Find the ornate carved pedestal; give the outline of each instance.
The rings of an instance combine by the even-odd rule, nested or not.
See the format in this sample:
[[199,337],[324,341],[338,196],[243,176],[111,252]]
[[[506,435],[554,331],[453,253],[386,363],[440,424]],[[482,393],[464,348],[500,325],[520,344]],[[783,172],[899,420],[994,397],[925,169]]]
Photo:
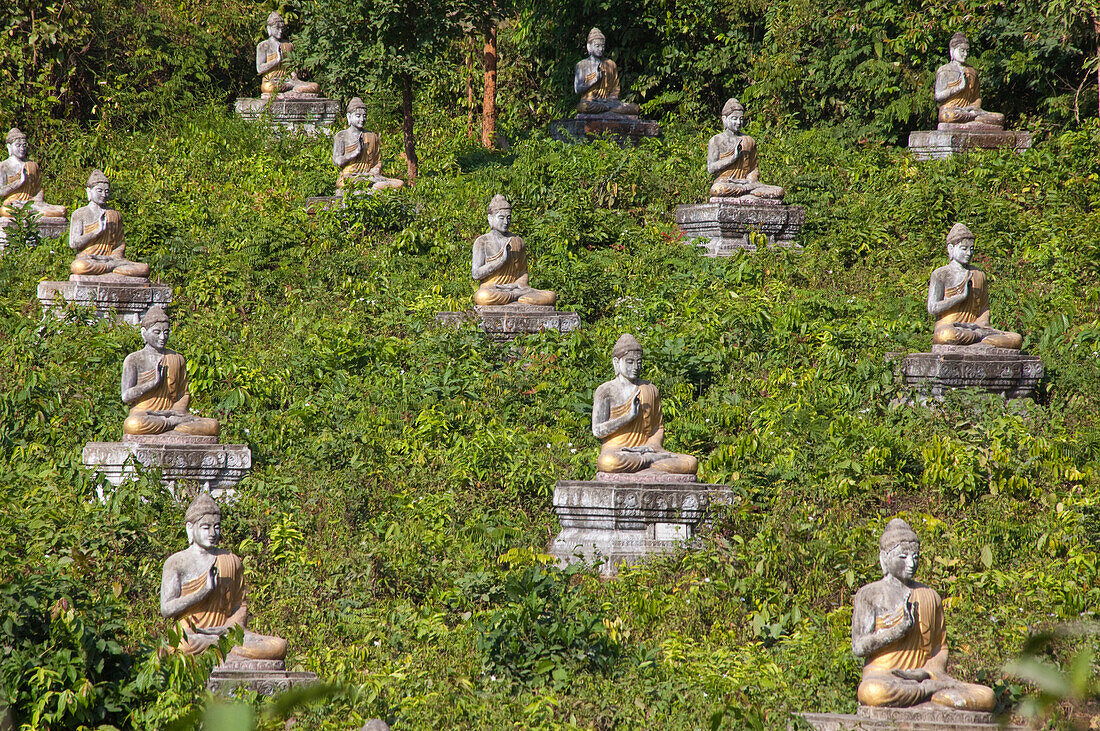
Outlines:
[[300,131],[309,134],[319,134],[331,127],[342,115],[338,100],[315,97],[288,97],[284,95],[274,99],[238,98],[234,106],[235,111],[245,120],[251,122],[266,120],[274,125],[290,130]]
[[251,451],[246,444],[219,444],[216,436],[163,435],[125,435],[122,442],[91,442],[86,445],[81,456],[85,467],[104,474],[109,483],[118,486],[135,475],[135,465],[160,469],[163,482],[173,491],[180,482],[186,482],[210,492],[216,500],[231,496],[237,483],[246,476],[251,467]]
[[554,330],[565,334],[578,328],[580,324],[579,314],[573,312],[557,311],[554,307],[548,306],[516,305],[502,306],[475,306],[472,311],[458,312],[437,312],[436,321],[442,324],[457,326],[472,320],[478,321],[481,328],[490,338],[499,341],[509,341],[522,334],[535,333],[544,330]]
[[676,221],[684,235],[690,239],[704,237],[709,240],[704,247],[708,256],[729,256],[743,250],[754,250],[758,247],[753,241],[753,233],[763,236],[770,247],[800,248],[795,241],[805,221],[805,209],[800,206],[774,202],[757,201],[740,203],[724,198],[713,198],[707,203],[678,206],[675,213]]
[[286,671],[284,662],[280,660],[252,660],[230,656],[227,660],[212,671],[207,683],[207,689],[214,693],[233,695],[235,690],[239,688],[250,690],[262,695],[273,695],[293,686],[317,682],[318,676],[312,672]]
[[927,398],[941,399],[945,391],[961,388],[970,388],[990,393],[1002,394],[1007,399],[1032,397],[1044,373],[1044,368],[1040,358],[1014,350],[977,346],[961,346],[933,345],[931,353],[891,354],[891,358],[900,358],[900,369],[905,385]]
[[1018,152],[1031,146],[1031,136],[1029,132],[1011,131],[996,128],[968,127],[964,125],[941,123],[935,131],[915,131],[910,134],[908,145],[911,155],[918,160],[941,159],[952,155],[991,149],[1011,149]]
[[660,136],[659,122],[641,119],[637,117],[611,114],[596,115],[588,114],[579,114],[574,117],[553,121],[550,128],[551,136],[556,139],[568,142],[585,142],[591,138],[596,138],[606,135],[610,136],[621,144],[630,143],[637,145],[643,138]]
[[559,481],[554,490],[553,507],[563,528],[550,545],[549,550],[563,565],[579,561],[593,562],[606,559],[599,569],[602,575],[610,576],[617,573],[619,564],[636,564],[649,555],[671,552],[691,539],[712,504],[729,504],[734,497],[729,486],[697,483],[691,475],[668,475],[648,470],[639,473],[610,475],[600,472],[595,481]]
[[889,708],[860,706],[855,714],[820,714],[806,713],[800,715],[817,731],[995,731],[1002,728],[1008,731],[1025,731],[1028,727],[1016,725],[1000,726],[990,713],[956,710],[929,703],[925,703],[909,708]]
[[69,303],[93,308],[100,317],[113,317],[136,326],[146,311],[153,305],[167,306],[172,300],[172,288],[166,284],[152,283],[147,279],[108,274],[97,276],[71,275],[69,281],[63,282],[40,281],[37,291],[37,297],[44,308],[59,308]]
[[[54,239],[59,238],[67,232],[69,227],[69,222],[67,218],[38,218],[36,222],[40,239]],[[0,217],[0,254],[3,253],[7,239],[5,230],[13,219],[5,217]]]

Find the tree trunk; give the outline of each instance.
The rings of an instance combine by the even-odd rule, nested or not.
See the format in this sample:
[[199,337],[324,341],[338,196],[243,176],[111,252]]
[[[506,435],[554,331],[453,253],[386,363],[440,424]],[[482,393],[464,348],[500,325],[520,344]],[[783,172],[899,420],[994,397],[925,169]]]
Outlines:
[[410,74],[405,74],[401,78],[404,150],[407,163],[408,179],[409,185],[413,185],[418,174],[418,160],[416,152],[414,132],[413,99],[413,80]]
[[494,23],[485,34],[485,42],[483,58],[484,74],[484,88],[482,108],[482,123],[481,144],[488,149],[492,149],[495,145],[495,130],[497,113],[496,96],[496,83],[498,59],[497,50],[497,29]]
[[475,136],[475,92],[473,79],[474,73],[474,57],[476,53],[476,40],[472,37],[468,37],[468,48],[466,54],[466,85],[468,120],[468,126],[467,135],[472,140]]

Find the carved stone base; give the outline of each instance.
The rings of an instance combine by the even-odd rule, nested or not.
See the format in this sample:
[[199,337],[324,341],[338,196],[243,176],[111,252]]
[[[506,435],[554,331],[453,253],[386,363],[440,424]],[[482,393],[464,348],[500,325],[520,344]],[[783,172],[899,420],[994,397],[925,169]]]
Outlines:
[[300,131],[309,134],[319,134],[331,127],[342,116],[339,102],[333,99],[302,97],[278,97],[274,99],[238,98],[234,106],[235,111],[245,120],[251,122],[267,120],[272,124],[290,130]]
[[544,330],[555,330],[561,333],[568,333],[578,328],[580,324],[579,314],[572,312],[557,311],[554,307],[548,306],[516,305],[476,306],[471,311],[459,312],[437,312],[436,321],[442,324],[457,326],[472,320],[477,320],[481,328],[491,339],[499,341],[509,341],[522,334],[535,333]]
[[559,481],[555,488],[552,506],[563,528],[550,545],[549,552],[565,565],[581,560],[592,563],[604,560],[599,571],[606,576],[617,574],[619,564],[636,564],[648,555],[671,552],[691,539],[712,504],[728,504],[733,498],[730,486],[699,483],[655,483],[636,480],[632,481]]
[[108,274],[100,276],[71,275],[69,281],[61,282],[44,281],[38,284],[37,297],[44,308],[56,308],[70,303],[83,307],[92,307],[98,316],[105,318],[113,317],[136,326],[146,311],[153,305],[167,306],[172,300],[172,288],[165,284],[151,282],[147,279]]
[[236,484],[247,475],[251,467],[251,451],[246,444],[217,444],[217,437],[192,437],[171,434],[150,436],[125,435],[123,442],[91,442],[86,445],[81,456],[85,467],[104,474],[108,482],[116,486],[135,476],[135,463],[147,468],[160,468],[164,484],[174,491],[178,483],[185,482],[195,484],[210,492],[215,499],[233,495]]
[[659,123],[655,121],[642,119],[638,117],[608,114],[600,115],[579,114],[572,118],[556,120],[550,124],[551,136],[556,139],[568,142],[584,142],[591,138],[597,138],[607,134],[621,144],[630,143],[637,145],[643,138],[660,136]]
[[[70,224],[66,218],[50,217],[52,218],[38,218],[36,222],[40,239],[53,239],[58,238],[67,233]],[[0,217],[0,253],[4,251],[4,246],[7,240],[5,230],[12,219],[5,217]]]
[[705,237],[709,241],[703,246],[708,256],[729,256],[743,250],[754,250],[758,247],[753,241],[753,234],[763,235],[769,247],[802,249],[795,241],[805,221],[805,209],[800,206],[776,202],[757,201],[746,203],[738,203],[731,200],[719,200],[700,204],[678,206],[675,213],[676,221],[684,235],[690,239]]
[[1044,373],[1043,363],[1039,357],[1025,354],[1015,350],[977,346],[954,346],[934,345],[931,353],[916,353],[905,355],[898,353],[888,355],[888,359],[900,360],[900,371],[905,385],[926,398],[941,399],[946,390],[968,388],[1002,395],[1008,399],[1032,397]]
[[257,670],[229,669],[224,665],[213,670],[207,682],[207,689],[213,693],[225,695],[233,695],[237,689],[251,690],[261,695],[269,696],[284,691],[293,686],[310,684],[318,681],[318,675],[308,672],[277,670]]
[[1001,728],[1010,731],[1025,731],[1025,726],[1012,725],[1000,726],[991,713],[956,710],[930,703],[925,703],[909,708],[891,708],[860,706],[855,714],[800,714],[817,731],[994,731]]
[[995,128],[957,128],[949,129],[910,132],[908,144],[909,150],[914,159],[920,160],[941,159],[956,154],[963,154],[973,151],[992,149],[1012,149],[1018,152],[1031,146],[1031,136],[1029,132],[999,130]]

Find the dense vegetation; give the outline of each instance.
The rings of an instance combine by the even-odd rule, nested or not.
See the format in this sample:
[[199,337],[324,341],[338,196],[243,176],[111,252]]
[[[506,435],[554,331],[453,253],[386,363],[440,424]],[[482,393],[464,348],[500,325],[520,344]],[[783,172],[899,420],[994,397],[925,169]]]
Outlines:
[[[703,153],[715,102],[731,89],[700,83],[667,109],[662,138],[628,151],[606,143],[571,147],[547,138],[539,125],[562,111],[557,73],[576,56],[527,49],[524,61],[502,65],[503,123],[515,140],[509,152],[488,152],[469,139],[458,98],[463,65],[443,63],[418,108],[419,181],[415,187],[355,201],[350,210],[308,215],[303,199],[332,190],[327,140],[272,136],[229,117],[220,98],[197,108],[165,80],[149,80],[146,116],[62,126],[57,108],[2,105],[1,119],[35,129],[50,200],[76,208],[90,167],[106,169],[127,229],[128,252],[174,288],[173,346],[188,357],[196,411],[223,419],[223,441],[249,443],[256,467],[226,515],[226,543],[245,558],[255,628],[289,638],[293,663],[343,687],[335,697],[297,713],[299,728],[346,729],[380,716],[398,728],[785,728],[790,711],[852,711],[859,666],[847,645],[852,592],[877,576],[876,536],[890,516],[904,515],[924,537],[921,577],[946,596],[954,672],[993,685],[1008,710],[1032,688],[1002,671],[1034,633],[1095,621],[1100,605],[1100,238],[1100,125],[1071,123],[1059,90],[986,94],[993,110],[1030,97],[1038,143],[1032,151],[915,164],[899,149],[860,138],[861,128],[900,132],[911,116],[803,110],[796,118],[765,102],[779,78],[754,77],[763,180],[785,186],[808,213],[801,254],[777,250],[713,261],[683,243],[671,217],[676,204],[701,200],[706,186]],[[122,358],[139,345],[138,333],[73,312],[68,320],[43,316],[33,296],[38,281],[67,275],[69,247],[13,232],[0,267],[0,685],[20,722],[35,728],[156,727],[196,717],[212,655],[197,664],[155,652],[169,637],[156,603],[162,561],[184,545],[181,507],[150,475],[98,502],[96,480],[79,465],[85,442],[117,439],[125,412],[117,391]],[[555,480],[591,477],[597,445],[588,428],[591,391],[610,376],[609,349],[620,332],[633,331],[647,347],[646,375],[663,393],[670,448],[700,455],[702,478],[733,485],[740,500],[717,517],[698,550],[652,561],[611,581],[546,566],[544,547],[558,528],[549,505]],[[957,393],[935,410],[892,404],[900,394],[887,353],[928,348],[930,324],[923,305],[928,273],[944,260],[944,235],[955,220],[965,220],[978,235],[977,263],[991,275],[995,324],[1022,332],[1048,372],[1035,402],[1006,404]],[[579,311],[585,327],[570,336],[535,335],[502,349],[471,329],[438,329],[433,314],[469,306],[469,242],[485,229],[484,205],[502,190],[514,202],[514,227],[531,245],[532,282],[559,292],[559,307]],[[1094,715],[1096,635],[1055,638],[1043,661],[1086,669],[1075,703],[1056,704],[1055,724]],[[379,96],[372,112],[391,174],[401,172],[396,106]],[[550,42],[521,15],[501,37],[502,54]],[[264,13],[219,5],[223,28],[240,28],[242,49]],[[604,4],[564,20],[577,26],[629,17]],[[218,52],[221,94],[239,94],[229,81],[249,48],[230,58]],[[766,53],[781,53],[767,29],[745,20],[745,33]],[[1075,48],[1046,37],[1036,47],[1070,67]],[[744,9],[747,14],[811,13],[810,3]],[[974,27],[1008,15],[990,5],[971,8]],[[640,33],[617,57],[642,59],[651,37]],[[550,106],[517,103],[523,78],[541,78],[529,94]],[[926,80],[906,91],[876,95],[924,100]],[[799,53],[831,56],[826,35]],[[922,75],[937,64],[936,51],[921,57]],[[701,63],[706,51],[689,45],[681,53]],[[256,723],[280,728],[277,708]],[[50,109],[54,124],[23,116]],[[661,17],[654,2],[639,23]]]

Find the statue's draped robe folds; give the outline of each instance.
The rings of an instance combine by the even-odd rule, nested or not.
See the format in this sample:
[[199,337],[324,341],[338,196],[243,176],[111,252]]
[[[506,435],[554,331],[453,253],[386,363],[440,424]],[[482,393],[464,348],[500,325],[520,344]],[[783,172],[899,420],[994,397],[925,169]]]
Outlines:
[[758,167],[757,147],[754,138],[747,136],[741,136],[734,140],[725,135],[718,135],[715,140],[719,148],[719,160],[735,156],[738,140],[742,147],[741,156],[737,162],[724,170],[715,178],[710,190],[710,195],[718,197],[736,197],[750,194],[759,198],[780,199],[785,195],[784,188],[766,185],[754,180],[748,180],[749,175],[757,171]]
[[[106,213],[106,229],[79,251],[70,267],[71,273],[75,275],[99,275],[112,274],[137,277],[145,277],[149,271],[149,264],[128,261],[123,257],[125,247],[121,217],[117,210],[109,209]],[[99,220],[97,218],[82,224],[82,233],[87,234],[93,232],[99,227]]]
[[[218,641],[218,636],[195,633],[194,627],[206,629],[225,626],[233,615],[234,611],[242,605],[244,592],[244,575],[242,560],[233,553],[221,553],[215,559],[218,572],[217,586],[210,594],[178,617],[179,628],[183,637],[176,651],[187,654],[197,654]],[[245,643],[234,648],[232,654],[251,659],[284,659],[286,652],[286,641],[281,638],[246,632]],[[205,573],[183,584],[181,588],[181,597],[197,592],[203,588],[208,578]]]
[[[9,217],[14,215],[14,207],[33,201],[42,194],[41,175],[38,163],[33,161],[27,161],[23,163],[26,174],[26,180],[15,190],[7,195],[0,206],[0,216]],[[63,218],[66,211],[64,207],[41,203],[34,206],[46,218]]]
[[[966,82],[965,86],[940,105],[938,118],[940,122],[959,124],[974,122],[1003,128],[1004,114],[982,110],[978,72],[972,66],[962,65],[962,71]],[[947,89],[962,86],[962,81],[957,70],[949,64],[940,68],[936,73],[947,77],[945,85]]]
[[[349,179],[370,179],[371,170],[380,162],[379,136],[372,132],[365,132],[361,134],[362,148],[358,156],[340,170],[336,186],[339,190],[344,187]],[[345,144],[344,154],[351,154],[355,148],[355,143]]]
[[[650,441],[662,426],[663,418],[659,393],[656,387],[649,383],[641,383],[622,404],[611,406],[610,418],[615,419],[627,414],[635,397],[641,399],[637,416],[604,439],[597,462],[598,471],[612,473],[631,473],[640,471],[649,467],[657,471],[680,474],[695,474],[698,466],[698,460],[692,456],[664,451],[660,444],[651,444]],[[663,457],[647,465],[646,455],[624,451],[625,447],[650,446]]]
[[[556,303],[556,294],[552,291],[535,289],[528,286],[527,255],[526,245],[521,237],[510,237],[508,241],[511,249],[508,259],[502,266],[480,281],[480,285],[474,296],[475,304],[480,306],[503,305],[515,302],[528,305],[551,306]],[[489,264],[499,260],[505,255],[503,245],[496,254],[487,258],[485,263]],[[499,285],[520,285],[506,290]]]
[[610,112],[636,115],[641,110],[636,104],[619,101],[620,89],[619,73],[613,60],[602,58],[597,64],[589,57],[577,63],[585,77],[585,83],[590,83],[597,78],[597,68],[601,75],[600,79],[580,95],[580,100],[577,106],[577,112],[583,114],[599,114]]
[[[287,90],[291,83],[291,73],[286,67],[286,60],[294,45],[290,42],[285,41],[278,44],[283,60],[277,65],[263,74],[261,82],[261,90],[262,94],[276,95]],[[302,93],[318,93],[320,89],[318,84],[314,82],[304,82],[296,81],[295,91]],[[266,55],[265,63],[274,62],[279,55],[274,52],[273,44],[269,43],[265,45]]]
[[[191,435],[218,436],[220,423],[215,419],[200,417],[186,414],[191,418],[173,428],[169,426],[169,418],[166,414],[187,392],[187,375],[184,357],[178,353],[171,352],[163,354],[161,362],[164,368],[164,377],[161,383],[132,406],[123,428],[124,434],[137,435],[155,435],[171,431]],[[148,370],[138,373],[138,385],[148,383],[155,379],[155,370]],[[180,412],[174,412],[173,416],[179,416]]]
[[[933,343],[947,345],[971,345],[980,342],[985,345],[1016,350],[1020,349],[1022,344],[1022,336],[1016,332],[996,331],[991,334],[985,334],[962,328],[953,327],[955,323],[976,323],[981,315],[989,310],[987,277],[981,270],[970,270],[969,277],[971,284],[970,296],[939,315],[935,323],[933,335]],[[961,284],[945,289],[944,298],[949,298],[965,291],[966,279]]]
[[[900,678],[893,674],[894,670],[926,669],[925,665],[945,647],[946,631],[941,598],[936,591],[928,587],[918,587],[910,590],[909,601],[917,604],[917,620],[904,637],[868,656],[857,693],[858,701],[867,706],[908,707],[930,700],[934,703],[957,709],[980,711],[991,711],[995,704],[993,690],[985,686],[955,681],[948,687],[930,694],[916,681]],[[875,629],[880,630],[888,627],[881,617],[877,617]],[[938,679],[933,671],[929,671],[934,679]]]

